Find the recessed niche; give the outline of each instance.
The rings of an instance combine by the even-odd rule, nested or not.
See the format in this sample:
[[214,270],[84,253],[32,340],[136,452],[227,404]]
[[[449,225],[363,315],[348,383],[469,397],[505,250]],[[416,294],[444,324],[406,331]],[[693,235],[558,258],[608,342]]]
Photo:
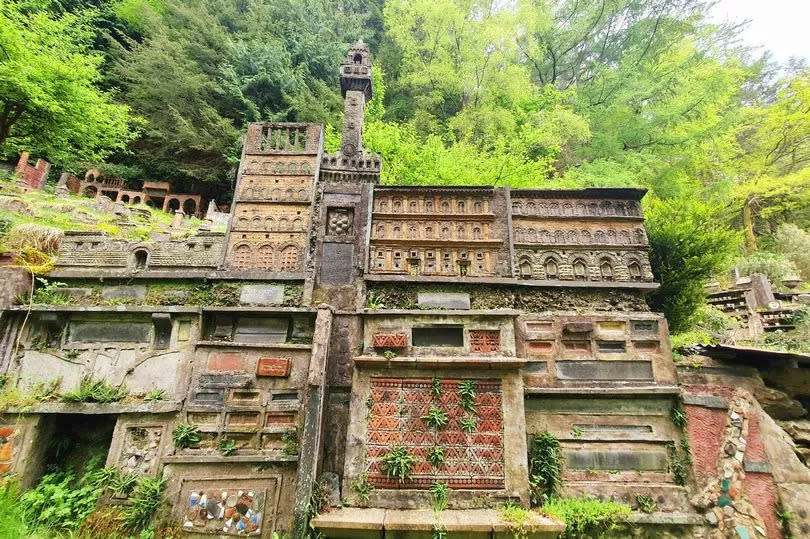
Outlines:
[[464,343],[463,330],[463,326],[432,326],[426,327],[412,328],[412,342],[413,346],[424,347],[462,347]]

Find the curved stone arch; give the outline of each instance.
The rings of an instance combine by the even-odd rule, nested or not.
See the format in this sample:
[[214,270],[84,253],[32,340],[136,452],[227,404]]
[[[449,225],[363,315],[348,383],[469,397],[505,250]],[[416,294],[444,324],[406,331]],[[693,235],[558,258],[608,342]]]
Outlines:
[[582,229],[579,233],[580,238],[582,244],[592,244],[594,240],[592,235],[590,231],[586,229]]
[[634,243],[641,245],[645,245],[647,242],[647,237],[645,231],[643,227],[639,227],[634,230],[633,235]]
[[280,245],[278,249],[279,255],[279,270],[283,272],[286,271],[295,271],[300,268],[301,260],[301,249],[298,244],[291,242],[287,242]]
[[270,231],[274,230],[274,226],[275,224],[274,220],[272,216],[268,216],[264,218],[264,228],[266,231]]
[[600,253],[595,256],[597,268],[602,280],[609,281],[615,281],[617,277],[617,268],[621,265],[619,260],[617,260],[615,256],[608,253]]
[[594,243],[599,244],[607,244],[607,234],[605,230],[600,229],[595,231],[593,235],[593,239]]
[[532,256],[528,253],[522,253],[518,256],[517,265],[517,271],[519,278],[524,279],[530,279],[534,277],[534,266]]
[[628,245],[632,244],[632,241],[630,232],[626,230],[622,230],[618,232],[618,236],[617,240],[619,244],[624,245]]
[[607,240],[609,244],[614,245],[617,243],[617,232],[613,229],[609,229],[607,232]]
[[193,198],[189,197],[184,200],[182,204],[183,211],[185,215],[191,216],[196,214],[197,208],[197,201]]
[[571,267],[573,279],[575,280],[586,281],[589,279],[589,272],[590,262],[587,256],[582,253],[574,253],[569,256],[569,262]]
[[279,218],[278,223],[278,230],[281,231],[285,231],[289,230],[290,224],[288,217],[284,216]]
[[580,202],[576,204],[575,211],[575,215],[578,216],[586,216],[588,213],[587,207],[584,203]]
[[263,218],[259,215],[254,215],[251,220],[251,229],[254,230],[262,230],[264,227]]
[[556,252],[545,252],[536,257],[540,260],[540,264],[542,269],[542,273],[545,279],[559,279],[559,274],[561,263],[561,258]]
[[574,215],[574,211],[573,206],[570,202],[567,202],[562,205],[562,210],[561,215],[566,216],[572,216]]
[[574,229],[570,229],[566,231],[566,243],[571,244],[577,244],[580,242],[578,232]]
[[249,228],[250,226],[250,219],[246,216],[243,215],[237,218],[237,227],[240,228]]
[[296,217],[292,222],[292,226],[293,230],[304,230],[303,220],[299,217]]
[[521,201],[514,200],[516,201],[512,201],[512,211],[513,215],[522,215],[523,209],[523,205]]

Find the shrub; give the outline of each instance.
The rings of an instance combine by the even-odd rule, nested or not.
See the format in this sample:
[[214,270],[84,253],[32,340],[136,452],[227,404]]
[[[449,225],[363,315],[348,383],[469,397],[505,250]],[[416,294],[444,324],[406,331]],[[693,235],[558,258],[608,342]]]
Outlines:
[[562,539],[580,539],[598,537],[604,532],[613,528],[632,512],[629,505],[617,502],[607,501],[602,501],[592,498],[573,498],[567,499],[553,498],[543,506],[543,514],[564,521],[567,529],[558,537]]
[[746,276],[750,276],[757,273],[764,274],[769,280],[774,288],[781,287],[783,279],[799,277],[800,273],[798,266],[785,255],[761,251],[738,259],[736,265],[741,274]]
[[795,266],[798,270],[800,275],[806,282],[810,282],[810,232],[804,230],[793,224],[782,224],[777,230],[773,239],[773,249],[788,258]]
[[720,205],[685,196],[676,199],[668,200],[653,199],[647,209],[647,225],[650,247],[650,261],[655,278],[662,286],[650,296],[651,307],[666,314],[671,332],[675,333],[687,330],[697,310],[705,301],[704,285],[716,274],[724,270],[737,253],[740,242],[740,235],[723,224],[725,220],[717,211]]

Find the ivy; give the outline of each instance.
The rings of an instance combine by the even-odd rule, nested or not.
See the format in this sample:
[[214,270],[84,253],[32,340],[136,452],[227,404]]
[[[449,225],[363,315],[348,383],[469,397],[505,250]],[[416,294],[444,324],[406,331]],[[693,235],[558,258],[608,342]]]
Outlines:
[[561,483],[561,472],[562,458],[559,440],[547,431],[545,431],[532,437],[529,446],[529,462],[530,494],[532,504],[536,506],[540,505],[557,494]]

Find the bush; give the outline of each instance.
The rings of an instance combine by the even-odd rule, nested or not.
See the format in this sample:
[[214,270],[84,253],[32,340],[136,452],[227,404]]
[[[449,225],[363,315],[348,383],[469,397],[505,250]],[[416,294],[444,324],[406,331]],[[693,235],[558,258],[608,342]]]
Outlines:
[[574,498],[566,499],[554,498],[543,506],[543,514],[564,521],[567,529],[558,537],[562,539],[580,539],[598,537],[602,533],[613,528],[632,512],[629,505],[622,503],[609,501],[605,502],[592,498]]
[[94,379],[90,374],[82,377],[79,387],[61,395],[62,400],[67,402],[86,403],[111,403],[120,401],[128,395],[128,391],[125,386],[117,387],[110,385],[103,379]]
[[647,210],[647,227],[650,246],[650,261],[654,275],[661,286],[650,298],[651,306],[665,314],[672,333],[688,330],[699,307],[705,303],[704,285],[716,274],[724,271],[738,251],[740,235],[729,228],[717,210],[720,205],[699,200],[693,197],[681,197],[670,200],[653,199]]
[[782,224],[777,230],[773,239],[773,249],[786,257],[795,265],[800,275],[806,282],[810,282],[810,232],[804,230],[793,224]]
[[162,502],[162,498],[166,483],[165,477],[140,477],[129,500],[132,504],[124,510],[124,523],[127,528],[132,529],[147,527],[156,511]]
[[781,284],[784,279],[798,277],[800,273],[796,265],[785,255],[761,251],[741,258],[737,262],[737,267],[741,274],[748,276],[758,273],[764,274],[769,280],[774,288],[783,286]]
[[561,472],[562,458],[559,440],[547,431],[545,431],[532,437],[529,448],[529,459],[530,497],[533,505],[540,505],[557,494],[561,481]]

